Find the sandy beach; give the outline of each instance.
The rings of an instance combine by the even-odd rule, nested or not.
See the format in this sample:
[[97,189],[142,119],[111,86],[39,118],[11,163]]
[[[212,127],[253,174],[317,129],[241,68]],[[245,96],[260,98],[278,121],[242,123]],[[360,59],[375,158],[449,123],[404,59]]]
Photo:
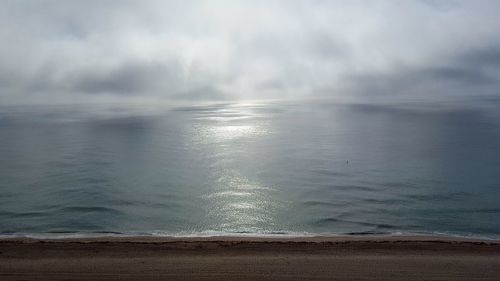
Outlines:
[[266,238],[238,237],[184,238],[121,237],[42,240],[24,238],[4,239],[0,241],[0,280],[500,280],[500,241],[448,238],[424,236],[391,236],[387,237],[367,236],[347,236],[340,237]]

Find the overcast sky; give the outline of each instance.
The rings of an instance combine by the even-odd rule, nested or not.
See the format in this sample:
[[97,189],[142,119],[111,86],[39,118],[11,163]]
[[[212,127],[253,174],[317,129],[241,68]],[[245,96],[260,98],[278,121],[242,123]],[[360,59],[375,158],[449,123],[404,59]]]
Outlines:
[[273,99],[321,97],[363,99],[407,97],[419,99],[448,98],[459,96],[497,95],[500,83],[500,1],[460,1],[456,0],[384,1],[290,1],[194,1],[32,0],[0,0],[0,103],[56,103],[110,100],[155,100],[196,102],[216,100],[269,98]]

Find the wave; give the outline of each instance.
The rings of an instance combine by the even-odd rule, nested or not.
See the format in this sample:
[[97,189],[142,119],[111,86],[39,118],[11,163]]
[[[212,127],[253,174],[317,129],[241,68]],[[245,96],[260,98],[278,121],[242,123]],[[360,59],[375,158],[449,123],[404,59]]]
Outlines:
[[208,231],[190,232],[170,232],[162,231],[140,232],[116,232],[112,231],[92,232],[58,232],[36,233],[6,233],[0,234],[0,240],[21,238],[38,239],[55,239],[53,240],[66,239],[97,238],[198,238],[226,237],[257,238],[284,238],[288,239],[292,238],[337,237],[375,236],[380,237],[392,237],[390,236],[404,237],[425,236],[432,237],[474,239],[500,241],[500,235],[496,234],[486,235],[471,233],[462,233],[427,231],[408,232],[400,231],[369,231],[340,233],[320,232],[316,233],[310,232],[279,231],[261,232],[249,232],[245,231],[227,232],[206,230]]

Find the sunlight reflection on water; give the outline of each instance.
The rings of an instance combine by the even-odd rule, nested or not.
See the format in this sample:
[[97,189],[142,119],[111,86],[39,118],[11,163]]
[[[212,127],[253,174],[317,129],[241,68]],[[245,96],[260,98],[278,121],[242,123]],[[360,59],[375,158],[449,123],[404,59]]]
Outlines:
[[273,195],[274,190],[270,188],[249,179],[229,167],[224,167],[216,172],[213,176],[217,178],[217,183],[213,190],[208,194],[205,197],[208,202],[208,216],[218,218],[218,223],[221,227],[231,229],[237,231],[242,231],[251,228],[256,230],[260,226],[273,224],[275,209],[281,205]]
[[239,106],[213,112],[204,112],[198,116],[197,121],[193,128],[193,143],[197,145],[208,145],[210,150],[208,157],[216,158],[212,163],[210,177],[214,180],[214,184],[204,197],[207,202],[207,216],[211,218],[217,218],[216,223],[212,228],[229,229],[240,232],[242,231],[261,230],[263,225],[272,225],[275,218],[273,214],[275,208],[282,206],[273,195],[273,190],[255,180],[250,179],[228,161],[224,161],[225,156],[244,149],[239,142],[253,141],[268,134],[267,124],[258,119],[251,105],[245,106]]

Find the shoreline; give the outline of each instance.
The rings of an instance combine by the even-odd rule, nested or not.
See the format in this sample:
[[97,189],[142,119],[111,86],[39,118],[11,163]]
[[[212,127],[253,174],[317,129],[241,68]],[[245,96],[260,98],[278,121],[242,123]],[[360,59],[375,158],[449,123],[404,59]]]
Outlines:
[[433,240],[477,241],[492,242],[500,243],[500,236],[494,235],[486,235],[472,234],[464,235],[458,234],[423,232],[411,233],[413,232],[403,233],[399,232],[393,233],[309,233],[248,233],[216,232],[180,233],[159,233],[106,233],[83,233],[76,232],[72,233],[22,233],[0,234],[0,241],[13,240],[35,240],[60,241],[81,240],[126,241],[172,241],[195,240],[205,241],[214,240],[242,240],[247,241],[272,240],[295,241],[317,241],[368,240],[372,239],[381,240],[424,240],[428,239]]
[[417,280],[497,280],[500,275],[500,241],[436,236],[349,236],[282,237],[242,237],[238,236],[210,237],[109,237],[87,238],[45,239],[17,238],[0,239],[0,280],[210,280]]
[[70,242],[85,243],[100,242],[147,243],[163,243],[186,242],[231,242],[235,241],[244,242],[307,242],[316,243],[331,242],[333,243],[342,242],[424,242],[477,243],[500,244],[500,238],[471,237],[427,234],[412,234],[404,235],[398,234],[394,235],[388,234],[356,234],[352,235],[306,235],[302,236],[290,235],[224,235],[202,236],[177,236],[143,235],[94,235],[56,236],[52,237],[48,236],[0,236],[0,243],[5,242],[12,242],[33,243],[42,242],[65,243]]

